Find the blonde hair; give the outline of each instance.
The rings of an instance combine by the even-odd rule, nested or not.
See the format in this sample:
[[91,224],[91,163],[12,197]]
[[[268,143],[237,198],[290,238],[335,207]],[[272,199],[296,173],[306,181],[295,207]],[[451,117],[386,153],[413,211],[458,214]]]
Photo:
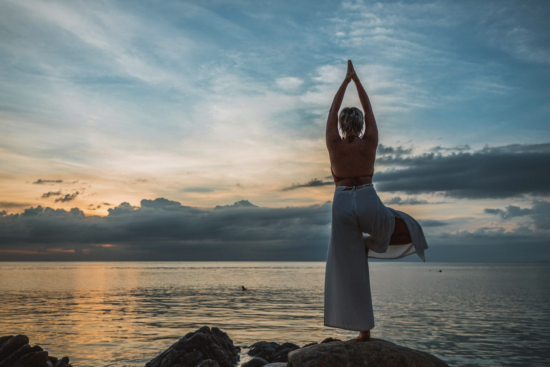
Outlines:
[[363,127],[364,120],[362,111],[355,107],[346,107],[341,110],[339,117],[339,124],[343,134],[346,135],[349,133],[354,133],[358,136],[361,134]]

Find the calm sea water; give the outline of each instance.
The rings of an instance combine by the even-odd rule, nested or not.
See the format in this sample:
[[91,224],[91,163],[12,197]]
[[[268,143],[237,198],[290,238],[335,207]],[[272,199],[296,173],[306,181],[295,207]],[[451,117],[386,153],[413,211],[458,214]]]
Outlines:
[[[22,333],[57,357],[68,355],[74,367],[95,366],[141,366],[187,333],[204,325],[217,326],[230,335],[236,345],[245,346],[261,340],[284,342],[289,341],[300,345],[330,337],[344,339],[354,337],[357,333],[323,326],[323,297],[324,263],[268,262],[186,262],[26,263],[0,262],[0,335]],[[542,264],[456,264],[379,262],[371,264],[371,279],[376,325],[373,336],[434,354],[453,366],[550,366],[550,266]],[[245,285],[249,290],[242,293],[240,285]]]

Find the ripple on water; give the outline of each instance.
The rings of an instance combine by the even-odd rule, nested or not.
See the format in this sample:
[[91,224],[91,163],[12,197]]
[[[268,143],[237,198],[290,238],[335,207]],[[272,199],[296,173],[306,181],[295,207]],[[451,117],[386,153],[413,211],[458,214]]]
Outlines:
[[[228,333],[237,345],[249,345],[260,340],[293,342],[300,345],[330,337],[345,339],[355,336],[355,332],[323,327],[324,263],[0,263],[0,300],[4,306],[0,308],[0,330],[27,334],[33,343],[41,344],[54,355],[69,355],[76,366],[96,366],[99,359],[106,366],[141,366],[188,332],[204,325],[217,326]],[[550,272],[547,265],[464,265],[404,263],[371,263],[371,284],[377,327],[372,331],[374,336],[437,355],[453,366],[550,366],[547,348],[550,337]],[[240,286],[244,285],[250,290],[242,292]]]

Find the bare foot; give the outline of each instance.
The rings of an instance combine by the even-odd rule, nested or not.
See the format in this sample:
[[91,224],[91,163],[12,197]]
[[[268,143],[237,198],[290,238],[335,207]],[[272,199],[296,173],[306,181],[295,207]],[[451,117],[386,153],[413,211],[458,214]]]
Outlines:
[[359,336],[356,338],[351,340],[358,342],[361,342],[370,341],[370,330],[368,331],[364,331],[360,332]]

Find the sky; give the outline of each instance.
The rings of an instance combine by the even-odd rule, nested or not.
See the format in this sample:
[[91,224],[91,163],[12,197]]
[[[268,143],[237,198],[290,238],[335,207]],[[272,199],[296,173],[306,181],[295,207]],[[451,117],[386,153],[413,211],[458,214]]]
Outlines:
[[[550,3],[541,1],[222,1],[65,1],[3,0],[0,7],[0,260],[184,260],[272,260],[325,261],[334,189],[324,137],[326,119],[334,94],[345,76],[347,59],[351,59],[370,97],[380,133],[373,183],[384,204],[410,214],[423,226],[429,247],[426,261],[513,262],[550,261],[550,27]],[[360,106],[354,85],[350,84],[342,106]]]

